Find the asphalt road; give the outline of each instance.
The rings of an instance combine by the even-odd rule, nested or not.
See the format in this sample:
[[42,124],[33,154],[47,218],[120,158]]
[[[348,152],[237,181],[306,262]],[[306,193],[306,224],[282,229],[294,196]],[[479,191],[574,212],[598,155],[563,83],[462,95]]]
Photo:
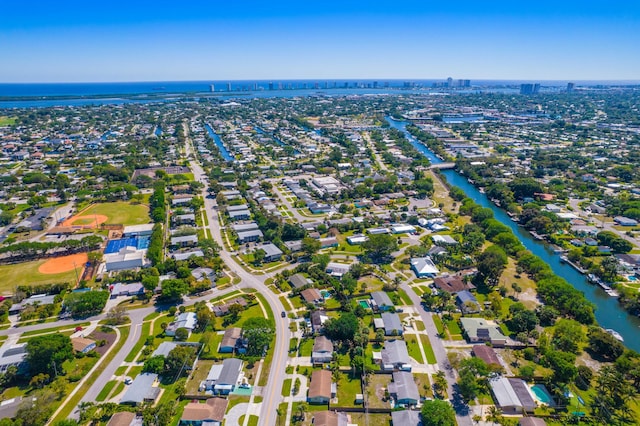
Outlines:
[[447,392],[453,407],[456,413],[456,419],[458,426],[472,426],[473,422],[470,415],[470,411],[468,406],[463,400],[458,391],[456,371],[452,367],[448,359],[446,350],[441,339],[437,336],[438,332],[431,314],[425,311],[420,298],[407,283],[403,283],[399,286],[406,292],[419,313],[425,326],[435,356],[440,370],[445,372],[445,376],[447,381]]
[[[285,310],[278,298],[264,283],[270,274],[256,276],[248,272],[236,263],[229,253],[225,251],[217,212],[214,206],[214,200],[206,198],[208,189],[205,184],[201,194],[204,200],[204,206],[209,222],[211,234],[216,242],[221,248],[220,255],[226,266],[241,279],[242,284],[257,289],[266,300],[273,312],[276,330],[276,341],[271,366],[269,372],[263,371],[262,374],[268,374],[269,379],[262,392],[263,400],[259,420],[259,425],[276,425],[277,409],[282,399],[281,391],[285,376],[285,372],[288,355],[288,347],[291,336],[288,318],[282,318],[279,313]],[[206,182],[206,176],[203,169],[197,161],[192,159],[190,165],[196,181]],[[186,151],[188,156],[195,159],[194,151],[190,140],[187,136],[187,144]]]

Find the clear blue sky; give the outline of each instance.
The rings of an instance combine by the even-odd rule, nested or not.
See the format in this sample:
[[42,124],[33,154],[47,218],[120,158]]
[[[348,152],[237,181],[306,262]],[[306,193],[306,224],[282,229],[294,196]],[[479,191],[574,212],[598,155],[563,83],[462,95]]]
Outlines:
[[0,8],[0,82],[143,81],[247,79],[421,78],[519,79],[558,80],[640,80],[640,2],[636,0],[479,1],[452,1],[413,0],[393,2],[334,0],[319,1],[163,0],[41,1],[2,1]]

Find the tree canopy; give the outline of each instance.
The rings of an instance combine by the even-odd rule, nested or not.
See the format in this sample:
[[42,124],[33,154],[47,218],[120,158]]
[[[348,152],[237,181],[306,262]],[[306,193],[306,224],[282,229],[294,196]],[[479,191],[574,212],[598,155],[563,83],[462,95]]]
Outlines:
[[451,405],[446,401],[437,399],[425,401],[422,407],[421,412],[422,421],[424,426],[456,426],[455,413]]
[[262,356],[265,347],[269,346],[274,336],[275,330],[270,321],[265,318],[259,317],[253,317],[244,322],[242,329],[244,338],[247,339],[247,355],[252,356]]
[[32,376],[42,373],[48,374],[52,378],[63,371],[62,364],[67,360],[73,359],[73,348],[69,337],[59,333],[49,334],[40,336],[36,336],[28,340],[26,347],[27,354],[26,359],[29,367],[29,371]]

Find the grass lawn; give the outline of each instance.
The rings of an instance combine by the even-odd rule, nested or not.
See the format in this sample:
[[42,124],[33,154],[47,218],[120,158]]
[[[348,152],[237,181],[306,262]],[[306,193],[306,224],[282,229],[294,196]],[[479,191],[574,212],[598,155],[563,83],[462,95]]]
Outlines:
[[199,387],[201,382],[206,379],[211,368],[215,361],[205,360],[200,359],[197,363],[195,368],[192,372],[189,379],[186,384],[186,395],[199,395]]
[[408,306],[412,306],[413,304],[411,300],[407,294],[403,289],[398,289],[397,292],[398,293],[403,304]]
[[432,315],[432,320],[433,318],[434,323],[439,334],[443,334],[444,332],[444,326],[441,319],[439,315]]
[[98,203],[91,206],[88,209],[81,213],[82,216],[90,216],[96,214],[104,215],[108,217],[106,224],[114,224],[133,225],[149,223],[149,210],[148,206],[141,204],[134,204],[127,202],[111,202],[109,203]]
[[427,358],[427,363],[432,364],[436,364],[437,362],[436,358],[434,353],[428,336],[423,334],[420,334],[420,338],[422,343],[426,358]]
[[379,426],[389,426],[392,417],[388,414],[355,413],[351,413],[352,423],[360,425]]
[[424,373],[414,373],[413,376],[419,391],[420,395],[427,397],[433,397],[433,394],[428,374]]
[[291,394],[292,380],[293,379],[287,378],[289,379],[285,379],[283,383],[282,393],[281,393],[283,397],[286,397],[290,395]]
[[17,117],[0,116],[0,126],[9,126],[15,124],[17,120]]
[[[0,293],[14,294],[16,286],[32,286],[56,283],[64,283],[62,282],[72,283],[76,283],[76,272],[73,270],[66,272],[55,274],[43,274],[38,272],[38,268],[48,260],[39,260],[30,262],[8,265],[1,265],[0,268]],[[80,274],[80,269],[77,274]]]
[[349,374],[341,373],[338,381],[337,390],[338,404],[341,406],[355,406],[355,395],[361,393],[362,393],[361,381],[359,376],[353,377]]
[[458,316],[454,316],[453,319],[446,321],[445,322],[451,338],[453,340],[462,340],[462,331],[458,323]]
[[421,353],[420,348],[418,344],[416,335],[412,334],[404,334],[404,340],[406,341],[407,345],[408,352],[410,357],[416,360],[419,364],[425,363]]
[[370,376],[366,391],[367,395],[367,400],[370,408],[389,408],[389,401],[383,401],[384,395],[383,389],[386,389],[391,381],[392,376],[389,374],[372,374]]
[[304,356],[311,356],[314,343],[314,339],[310,338],[304,338],[301,342],[299,348],[299,356],[303,357]]
[[96,398],[96,401],[104,401],[107,397],[116,384],[118,382],[114,380],[110,380],[112,381],[108,381],[104,387],[100,392]]

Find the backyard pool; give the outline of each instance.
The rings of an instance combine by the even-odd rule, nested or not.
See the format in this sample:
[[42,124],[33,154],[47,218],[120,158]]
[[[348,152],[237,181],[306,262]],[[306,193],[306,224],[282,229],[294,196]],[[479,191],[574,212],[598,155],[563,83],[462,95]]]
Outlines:
[[367,300],[359,300],[358,303],[360,306],[366,309],[369,309],[370,307],[370,306]]
[[555,405],[554,401],[544,385],[540,384],[537,384],[530,387],[535,399],[540,403],[553,407]]
[[325,299],[329,299],[331,297],[331,293],[329,291],[325,290],[321,290],[320,292],[323,298]]

